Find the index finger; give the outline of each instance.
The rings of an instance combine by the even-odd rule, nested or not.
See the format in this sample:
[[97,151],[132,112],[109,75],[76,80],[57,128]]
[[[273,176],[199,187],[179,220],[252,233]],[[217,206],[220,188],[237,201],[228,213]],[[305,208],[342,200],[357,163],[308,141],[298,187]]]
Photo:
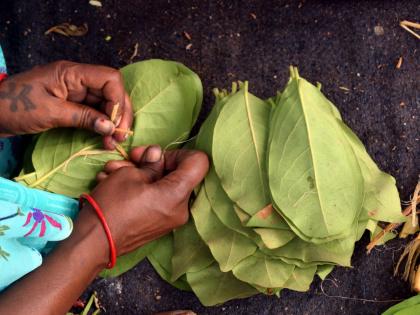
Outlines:
[[192,190],[204,179],[209,167],[209,162],[206,154],[203,152],[195,150],[189,150],[179,149],[181,150],[168,151],[164,153],[165,165],[165,171],[170,173],[154,183],[164,193],[168,193],[177,197],[181,201],[188,197]]
[[[104,106],[104,111],[110,118],[115,105],[119,104],[118,118],[116,126],[125,129],[130,129],[132,125],[133,117],[132,105],[128,95],[125,90],[122,77],[120,71],[113,68],[99,65],[81,64],[75,64],[74,66],[69,68],[70,75],[74,75],[74,77],[79,77],[83,85],[90,89],[95,90],[99,92],[97,96],[103,98]],[[116,133],[114,136],[117,141],[124,141],[125,137],[124,133]]]

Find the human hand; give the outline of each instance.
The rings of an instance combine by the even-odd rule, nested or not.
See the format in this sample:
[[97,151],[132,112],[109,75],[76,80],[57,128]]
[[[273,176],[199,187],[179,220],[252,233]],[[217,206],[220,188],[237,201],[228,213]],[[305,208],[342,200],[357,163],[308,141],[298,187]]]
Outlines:
[[[105,149],[113,149],[116,141],[121,142],[125,140],[126,134],[114,131],[116,126],[122,129],[130,129],[133,119],[131,102],[124,88],[120,71],[105,66],[82,64],[65,61],[59,61],[38,67],[26,72],[11,76],[0,84],[0,136],[8,136],[32,133],[38,133],[56,127],[73,127],[89,129],[103,135]],[[110,120],[114,105],[120,103],[115,126]]]
[[[208,168],[208,160],[206,155],[200,151],[186,150],[167,151],[163,155],[160,147],[156,146],[135,148],[131,153],[132,162],[126,161],[111,161],[106,164],[103,172],[98,175],[99,185],[90,193],[101,207],[103,211],[116,245],[118,255],[126,254],[152,240],[156,239],[177,227],[187,222],[189,214],[188,209],[189,198],[192,191],[206,175]],[[109,247],[102,227],[93,210],[87,204],[79,215],[75,228],[75,233],[90,235],[92,230],[97,230],[93,239],[97,239],[96,249],[104,249],[101,256],[107,263],[109,258]]]

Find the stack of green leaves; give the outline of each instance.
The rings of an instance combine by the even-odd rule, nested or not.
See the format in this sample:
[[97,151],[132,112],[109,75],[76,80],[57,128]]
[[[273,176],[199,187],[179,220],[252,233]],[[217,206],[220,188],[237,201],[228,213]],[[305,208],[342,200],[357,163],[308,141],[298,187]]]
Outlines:
[[204,306],[219,304],[231,299],[247,297],[258,293],[277,294],[284,288],[299,291],[307,291],[315,275],[325,278],[335,265],[350,266],[355,243],[367,228],[373,234],[380,232],[379,221],[394,222],[403,221],[398,193],[392,177],[380,171],[358,138],[344,123],[336,107],[321,93],[320,89],[298,76],[297,69],[292,68],[290,80],[282,93],[271,99],[264,101],[248,92],[248,82],[233,85],[231,93],[216,91],[216,104],[197,136],[195,147],[206,152],[211,158],[212,163],[208,174],[197,193],[191,209],[192,218],[187,225],[165,238],[166,246],[174,245],[167,251],[173,253],[165,257],[154,254],[154,266],[159,265],[165,269],[163,276],[169,283],[180,279],[191,287]]

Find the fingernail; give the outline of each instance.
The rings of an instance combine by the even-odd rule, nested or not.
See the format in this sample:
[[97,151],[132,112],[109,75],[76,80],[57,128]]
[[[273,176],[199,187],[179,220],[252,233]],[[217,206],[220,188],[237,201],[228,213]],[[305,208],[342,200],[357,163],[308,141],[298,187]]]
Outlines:
[[110,142],[110,146],[113,148],[110,150],[115,150],[116,147],[118,143],[117,142],[115,139],[111,138],[109,144]]
[[150,163],[154,163],[160,161],[162,155],[162,151],[160,147],[161,146],[153,145],[155,146],[150,146],[146,151],[144,157],[144,161]]
[[95,132],[96,132],[102,135],[112,135],[114,131],[115,126],[114,125],[110,120],[108,120],[101,118],[99,118],[95,120],[94,127]]

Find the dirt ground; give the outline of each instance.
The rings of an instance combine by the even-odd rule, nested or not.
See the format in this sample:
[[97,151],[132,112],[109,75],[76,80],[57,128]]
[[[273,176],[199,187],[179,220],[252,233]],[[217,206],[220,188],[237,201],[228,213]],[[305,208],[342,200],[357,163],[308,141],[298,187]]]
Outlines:
[[[397,25],[401,19],[416,21],[420,16],[419,1],[256,1],[178,1],[102,0],[103,6],[99,8],[89,5],[87,0],[80,1],[58,0],[51,1],[1,0],[0,5],[0,39],[11,73],[20,72],[39,64],[61,59],[121,67],[128,63],[137,43],[139,52],[134,61],[152,58],[173,59],[184,63],[199,74],[205,86],[205,99],[200,121],[206,117],[213,103],[212,87],[228,87],[233,80],[250,80],[250,91],[261,97],[270,97],[287,82],[289,64],[297,65],[302,76],[313,82],[322,82],[324,91],[340,110],[344,119],[363,141],[370,153],[381,168],[396,177],[402,200],[408,200],[416,184],[419,172],[419,144],[418,117],[420,104],[419,89],[419,41]],[[376,249],[368,256],[364,249],[368,240],[366,236],[358,244],[353,259],[354,268],[336,268],[323,284],[316,280],[308,293],[296,293],[285,289],[280,298],[260,296],[230,302],[218,307],[204,308],[192,293],[181,292],[162,281],[146,261],[118,279],[110,280],[97,280],[86,292],[98,291],[100,299],[108,314],[151,314],[158,311],[177,309],[191,309],[200,314],[378,314],[399,300],[410,296],[408,286],[393,276],[393,267],[405,242],[397,240]],[[64,22],[79,24],[87,23],[90,28],[86,36],[69,38],[58,35],[47,36],[43,33],[52,26]],[[400,70],[395,67],[399,57],[404,59]]]

